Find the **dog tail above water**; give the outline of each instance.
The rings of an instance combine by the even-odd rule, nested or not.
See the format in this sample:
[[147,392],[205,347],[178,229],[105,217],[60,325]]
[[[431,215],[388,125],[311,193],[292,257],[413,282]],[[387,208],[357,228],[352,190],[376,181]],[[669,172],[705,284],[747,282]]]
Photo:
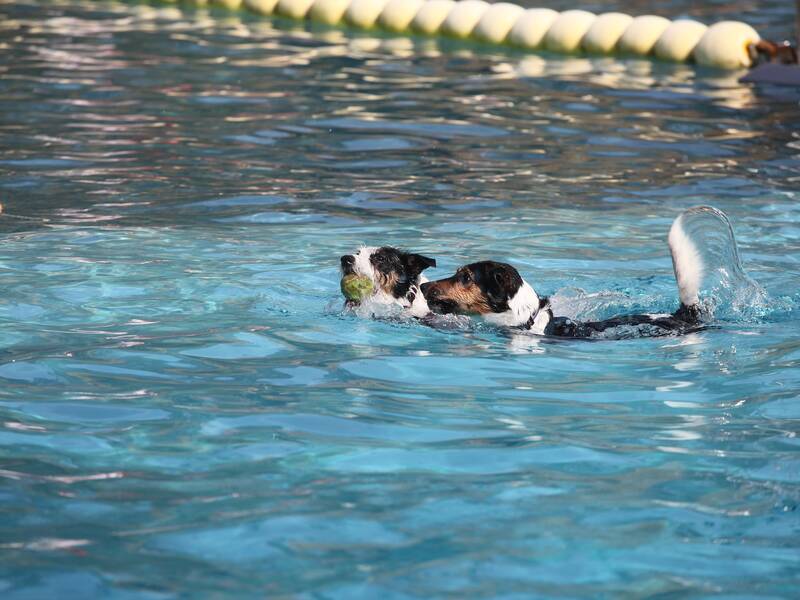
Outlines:
[[711,318],[716,307],[721,303],[729,303],[731,299],[727,297],[736,291],[749,286],[757,286],[746,274],[741,264],[733,231],[730,222],[724,213],[710,206],[698,206],[686,210],[675,219],[670,230],[668,239],[681,305],[675,316],[692,321],[699,321]]
[[700,287],[703,277],[704,265],[703,258],[694,240],[687,232],[684,221],[689,210],[676,217],[669,232],[668,242],[672,258],[673,266],[682,307],[689,307],[699,305],[699,295]]

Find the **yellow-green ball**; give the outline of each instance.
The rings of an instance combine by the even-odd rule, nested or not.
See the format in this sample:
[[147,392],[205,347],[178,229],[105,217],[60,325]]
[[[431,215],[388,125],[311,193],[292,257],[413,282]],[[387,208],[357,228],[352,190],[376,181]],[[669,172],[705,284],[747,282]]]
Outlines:
[[341,290],[344,296],[349,300],[358,302],[368,297],[374,291],[373,282],[369,277],[352,274],[342,277],[340,284]]

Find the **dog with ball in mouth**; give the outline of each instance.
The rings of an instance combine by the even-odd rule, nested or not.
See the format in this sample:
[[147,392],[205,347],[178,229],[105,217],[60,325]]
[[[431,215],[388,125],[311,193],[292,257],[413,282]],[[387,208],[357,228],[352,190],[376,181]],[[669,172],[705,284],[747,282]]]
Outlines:
[[368,303],[380,305],[392,305],[401,307],[408,315],[419,318],[425,317],[430,311],[426,300],[420,289],[421,284],[429,281],[421,274],[425,269],[436,266],[436,260],[422,255],[408,252],[384,245],[383,247],[362,247],[355,253],[342,256],[340,260],[342,273],[341,290],[346,299],[346,306],[352,308]]

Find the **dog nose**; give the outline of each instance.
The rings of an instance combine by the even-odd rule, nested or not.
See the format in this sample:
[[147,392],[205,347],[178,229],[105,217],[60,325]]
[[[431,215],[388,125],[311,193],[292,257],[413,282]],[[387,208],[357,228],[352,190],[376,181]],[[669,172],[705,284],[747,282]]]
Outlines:
[[341,264],[343,268],[350,267],[351,267],[355,264],[355,260],[354,256],[350,255],[345,255],[341,257]]

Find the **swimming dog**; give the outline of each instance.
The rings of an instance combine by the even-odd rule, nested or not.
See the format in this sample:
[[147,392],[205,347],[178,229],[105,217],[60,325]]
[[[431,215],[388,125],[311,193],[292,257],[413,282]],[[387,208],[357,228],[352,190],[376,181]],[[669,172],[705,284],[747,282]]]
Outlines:
[[698,294],[703,272],[703,263],[697,248],[684,231],[679,217],[673,224],[668,238],[681,300],[679,308],[673,314],[646,314],[624,315],[600,321],[577,322],[569,318],[554,316],[548,297],[540,297],[531,285],[522,278],[517,269],[507,263],[483,261],[462,266],[450,277],[421,285],[421,290],[433,313],[478,315],[491,324],[527,331],[540,335],[574,338],[590,338],[614,328],[625,326],[635,327],[639,336],[657,336],[683,334],[703,329],[702,312]]
[[[420,290],[420,285],[428,281],[422,273],[425,269],[436,266],[436,260],[419,254],[411,253],[387,246],[381,247],[362,247],[355,253],[342,256],[340,260],[342,276],[356,275],[369,277],[373,284],[373,291],[367,300],[382,305],[396,305],[402,307],[412,316],[422,318],[430,313],[425,297]],[[359,303],[348,299],[345,306],[354,307]]]

